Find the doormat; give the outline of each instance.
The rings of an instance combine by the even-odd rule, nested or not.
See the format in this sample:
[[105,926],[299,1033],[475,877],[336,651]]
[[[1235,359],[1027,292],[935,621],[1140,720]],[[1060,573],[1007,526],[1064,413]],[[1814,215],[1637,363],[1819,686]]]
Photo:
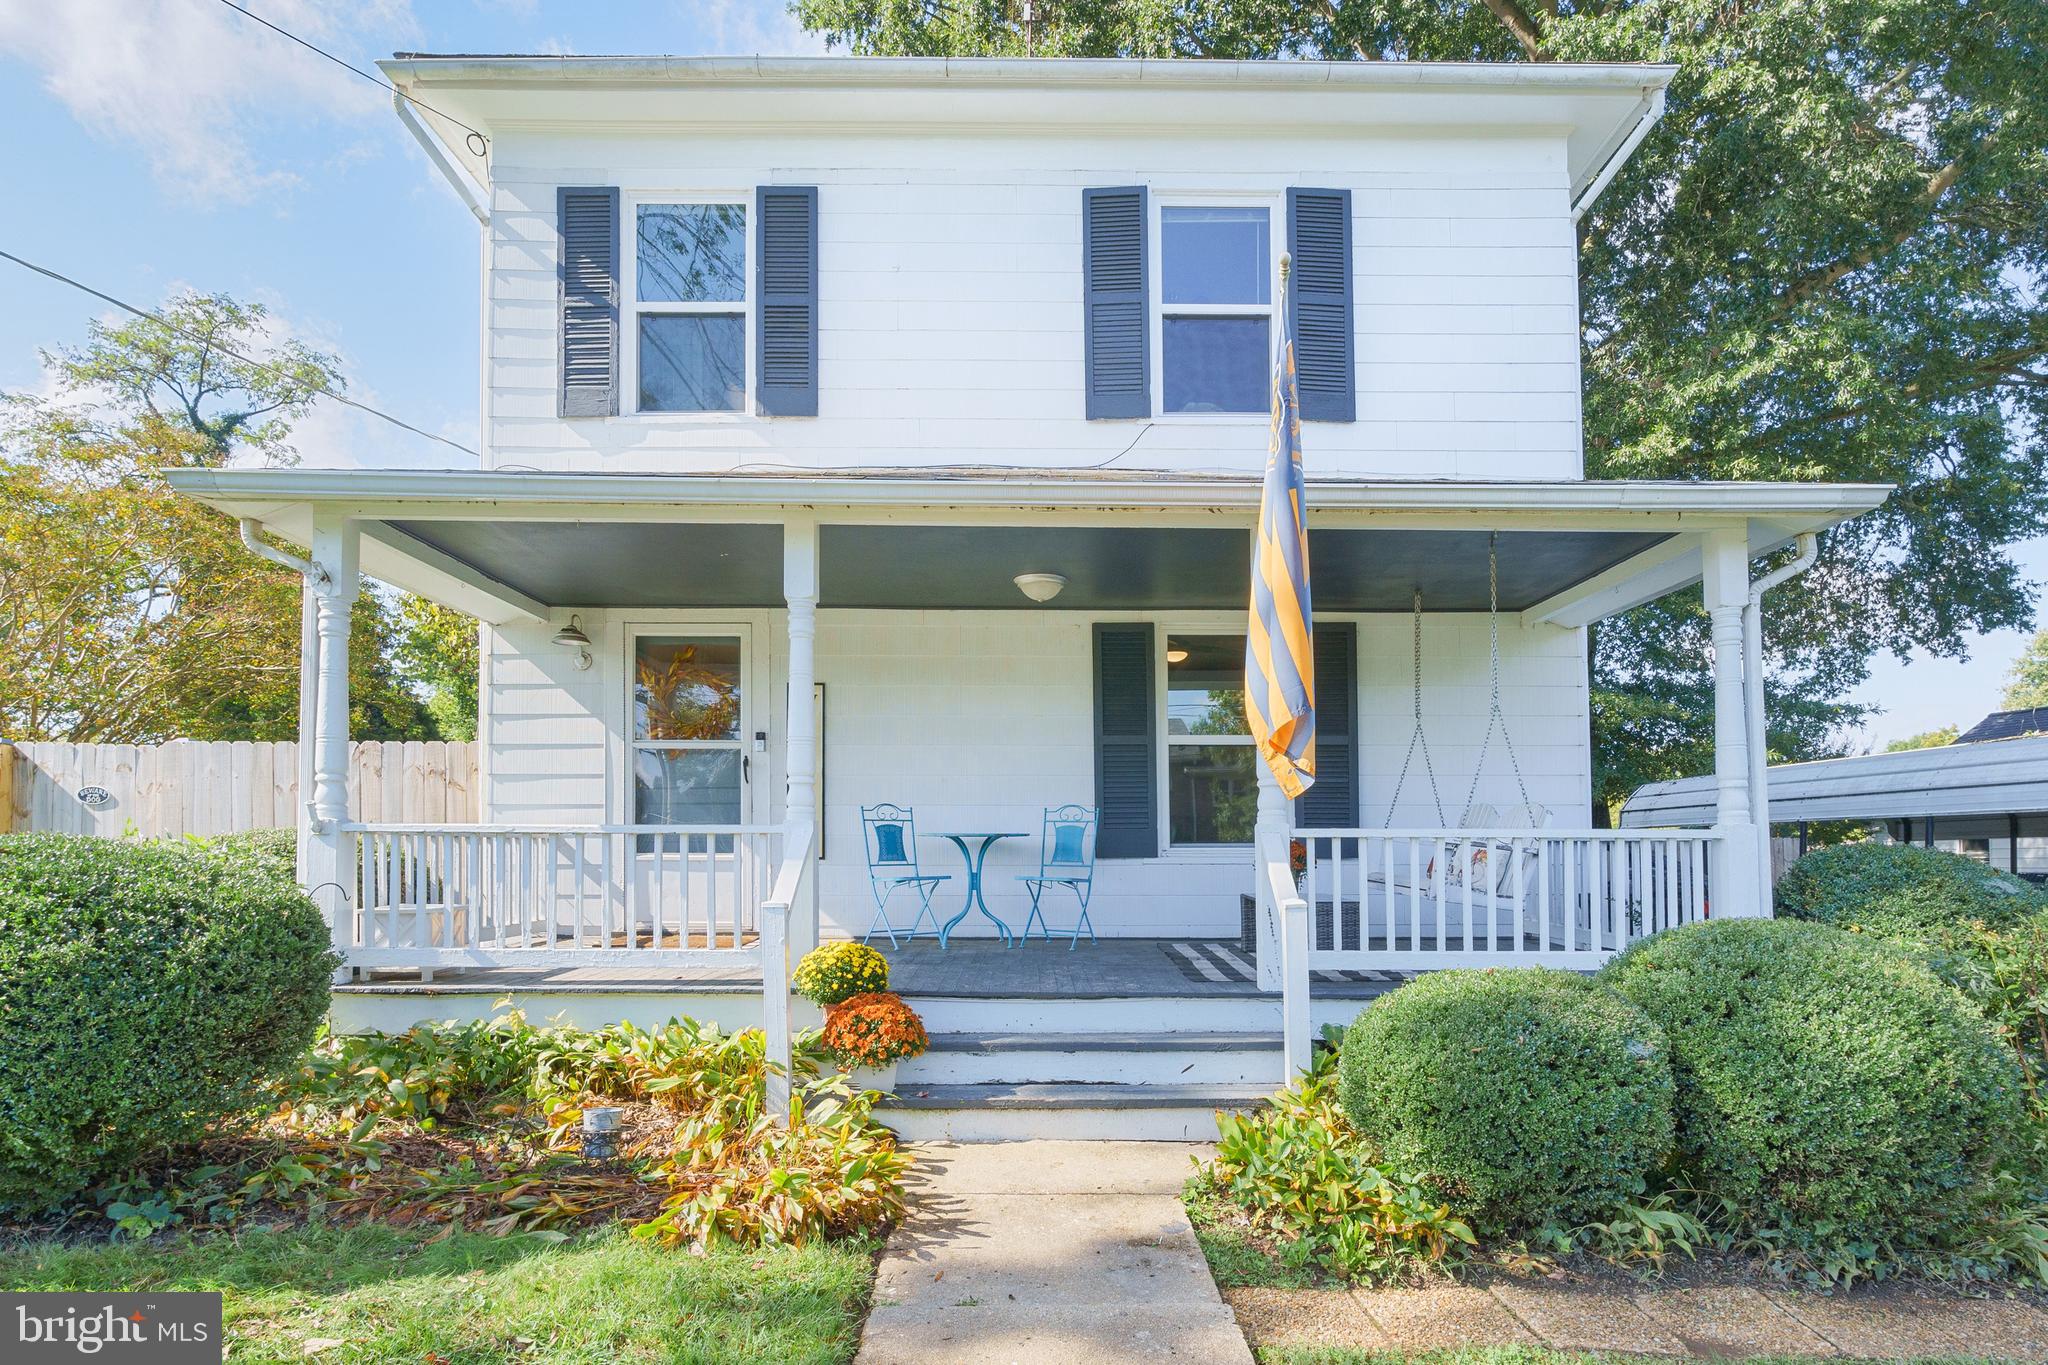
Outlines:
[[[1160,948],[1187,980],[1203,983],[1256,983],[1257,966],[1235,940],[1164,941]],[[1409,979],[1412,973],[1378,970],[1316,970],[1311,972],[1312,980],[1327,983],[1395,983]]]

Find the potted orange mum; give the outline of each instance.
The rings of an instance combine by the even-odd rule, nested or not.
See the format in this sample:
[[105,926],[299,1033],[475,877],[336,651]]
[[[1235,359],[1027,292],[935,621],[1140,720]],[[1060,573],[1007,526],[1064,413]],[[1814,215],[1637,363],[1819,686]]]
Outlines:
[[923,1054],[929,1047],[929,1037],[917,1013],[893,992],[877,991],[852,996],[828,1008],[822,1036],[823,1043],[861,1089],[891,1090],[898,1060]]

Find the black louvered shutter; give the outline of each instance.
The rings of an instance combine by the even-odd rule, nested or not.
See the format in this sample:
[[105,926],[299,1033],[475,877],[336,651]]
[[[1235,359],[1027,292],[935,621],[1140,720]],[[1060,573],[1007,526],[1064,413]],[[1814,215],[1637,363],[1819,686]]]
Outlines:
[[1313,632],[1315,715],[1316,782],[1297,800],[1297,818],[1302,826],[1313,828],[1354,828],[1360,825],[1356,688],[1357,628],[1351,622],[1316,622]]
[[1146,189],[1141,186],[1083,190],[1086,418],[1092,419],[1149,417],[1150,411]]
[[560,343],[559,414],[564,417],[614,416],[619,412],[620,286],[619,190],[615,187],[559,187],[558,192],[558,303]]
[[759,321],[756,348],[757,403],[762,416],[817,416],[819,408],[818,308],[818,202],[816,186],[764,186],[757,189],[756,289]]
[[1287,198],[1289,251],[1291,255],[1290,300],[1296,352],[1300,412],[1304,420],[1355,421],[1356,415],[1350,191],[1330,189],[1289,189]]
[[1094,629],[1095,689],[1096,801],[1098,809],[1097,856],[1101,858],[1144,858],[1158,855],[1157,783],[1153,674],[1153,627],[1149,624],[1097,624]]

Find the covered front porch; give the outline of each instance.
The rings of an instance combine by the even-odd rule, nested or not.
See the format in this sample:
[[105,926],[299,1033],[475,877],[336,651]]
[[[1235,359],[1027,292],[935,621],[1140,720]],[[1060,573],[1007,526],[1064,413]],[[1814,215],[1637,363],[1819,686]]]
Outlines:
[[[1240,649],[1256,483],[1244,477],[906,470],[861,477],[205,470],[177,475],[181,489],[311,551],[308,573],[306,883],[327,910],[350,973],[420,972],[426,989],[519,972],[709,973],[759,990],[771,1035],[788,1030],[788,964],[821,937],[859,936],[873,923],[872,862],[860,811],[883,802],[914,809],[920,834],[1004,832],[983,882],[992,917],[966,913],[949,954],[920,941],[904,966],[993,994],[1039,973],[1054,993],[1127,989],[1119,957],[1187,988],[1282,997],[1305,1056],[1308,1001],[1372,974],[1527,961],[1590,968],[1640,934],[1701,917],[1763,911],[1745,753],[1744,647],[1750,559],[1878,503],[1883,489],[1832,486],[1328,481],[1311,485],[1311,545],[1319,651],[1320,782],[1290,811],[1228,723],[1231,678],[1188,665]],[[435,828],[351,823],[345,786],[347,608],[361,572],[428,596],[486,622],[484,824]],[[1703,578],[1715,626],[1719,819],[1705,832],[1591,829],[1583,625]],[[1068,804],[1097,811],[1090,917],[1103,942],[1012,950],[969,936],[1022,925],[1046,809]],[[1160,944],[1233,942],[1254,980],[1190,981]],[[962,911],[967,869],[940,841],[915,841],[944,919]],[[1431,750],[1430,784],[1398,776],[1418,724]],[[1015,580],[1032,572],[1065,580],[1056,598],[1033,602]]]

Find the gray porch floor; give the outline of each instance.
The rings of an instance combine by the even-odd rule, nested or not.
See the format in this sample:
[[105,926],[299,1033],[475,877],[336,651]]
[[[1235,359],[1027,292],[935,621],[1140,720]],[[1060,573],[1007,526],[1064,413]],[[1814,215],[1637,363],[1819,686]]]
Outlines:
[[[892,989],[905,996],[983,999],[1105,999],[1143,997],[1278,998],[1260,991],[1255,981],[1213,980],[1170,940],[1129,938],[1104,939],[1070,948],[1063,942],[1034,941],[1017,948],[1006,948],[996,939],[956,939],[945,951],[927,939],[890,949],[885,940],[876,945],[890,960]],[[429,984],[420,982],[412,971],[380,973],[370,981],[336,988],[345,992],[461,994],[523,990],[561,990],[606,993],[754,993],[760,989],[760,975],[753,969],[652,967],[637,965],[534,968],[440,969]],[[1405,979],[1398,973],[1360,974],[1374,979],[1331,979],[1319,973],[1313,989],[1317,998],[1372,998]],[[1236,954],[1233,940],[1207,940],[1191,944],[1213,972],[1225,971]]]

